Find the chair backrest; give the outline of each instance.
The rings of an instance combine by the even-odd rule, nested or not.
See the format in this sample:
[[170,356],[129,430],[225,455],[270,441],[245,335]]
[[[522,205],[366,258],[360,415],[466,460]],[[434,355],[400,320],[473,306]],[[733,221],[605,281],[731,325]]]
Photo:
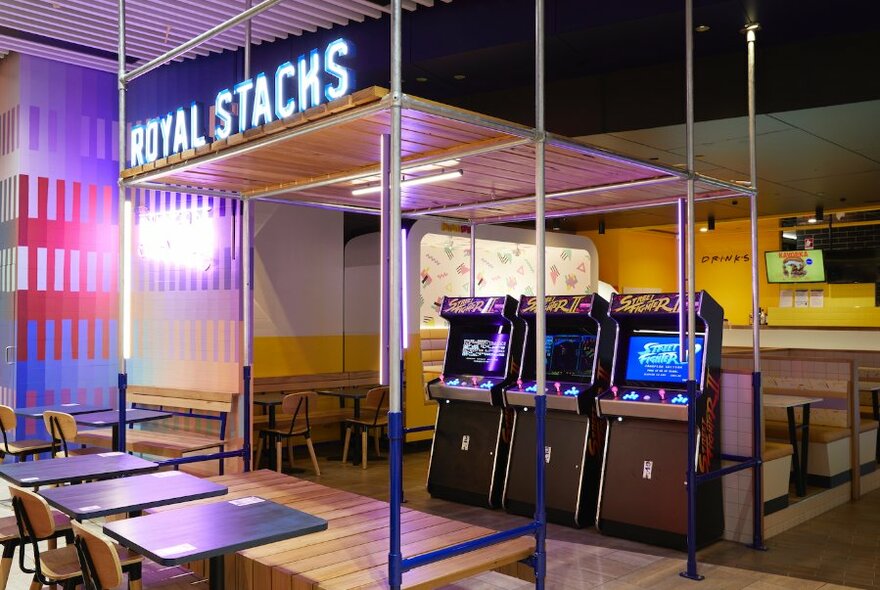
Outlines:
[[282,413],[292,415],[290,431],[292,434],[298,427],[301,428],[304,422],[306,430],[310,430],[309,417],[309,406],[316,403],[317,394],[312,391],[303,391],[289,394],[285,396],[282,402]]
[[66,413],[51,411],[46,411],[43,415],[44,423],[47,431],[53,439],[53,444],[60,443],[65,455],[67,455],[67,443],[72,441],[76,438],[78,431],[77,425],[75,419],[72,415]]
[[71,525],[75,534],[75,544],[87,589],[93,587],[97,590],[107,590],[119,587],[123,581],[123,574],[118,554],[111,542],[94,534],[75,521],[71,521]]
[[369,411],[375,411],[373,418],[373,425],[377,424],[383,413],[387,413],[389,401],[389,386],[381,386],[373,388],[369,391],[363,403],[364,408]]
[[55,522],[50,509],[45,499],[33,492],[15,487],[9,486],[10,494],[13,500],[13,504],[20,529],[20,533],[23,537],[41,540],[51,537],[56,531]]
[[0,405],[0,434],[2,434],[3,440],[4,448],[8,453],[8,434],[16,428],[17,420],[14,411],[10,406]]

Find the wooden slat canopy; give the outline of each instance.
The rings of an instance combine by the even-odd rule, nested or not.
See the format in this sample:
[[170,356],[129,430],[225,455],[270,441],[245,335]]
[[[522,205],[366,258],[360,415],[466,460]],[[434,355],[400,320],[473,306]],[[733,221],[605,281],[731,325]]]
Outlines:
[[[373,87],[190,151],[124,171],[122,177],[129,186],[167,186],[166,190],[211,189],[251,198],[271,198],[306,204],[379,210],[379,192],[354,196],[352,190],[377,184],[380,164],[380,136],[390,132],[390,94],[384,89]],[[440,182],[402,188],[402,206],[405,214],[436,214],[466,220],[501,222],[527,218],[533,215],[535,131],[531,128],[405,95],[402,102],[404,180],[459,170],[462,176]],[[547,139],[546,168],[547,214],[586,213],[672,202],[686,195],[686,173],[681,170],[617,154],[551,134]],[[749,188],[696,175],[695,195],[698,200],[750,194]]]

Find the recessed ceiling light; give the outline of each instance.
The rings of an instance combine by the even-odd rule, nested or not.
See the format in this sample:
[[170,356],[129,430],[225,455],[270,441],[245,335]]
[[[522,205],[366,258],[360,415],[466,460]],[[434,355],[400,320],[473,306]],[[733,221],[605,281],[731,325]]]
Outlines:
[[808,223],[813,224],[817,223],[817,219],[815,217],[811,217],[807,219],[807,221]]
[[702,24],[695,27],[695,31],[699,33],[701,33],[706,32],[710,30],[710,26],[703,24]]
[[462,74],[457,74],[452,77],[456,80],[462,80],[466,79],[466,75]]
[[708,232],[708,228],[705,226],[701,227],[700,227],[699,231],[702,233],[704,233]]
[[417,77],[416,80],[418,82],[427,82],[428,80],[428,78],[424,77]]

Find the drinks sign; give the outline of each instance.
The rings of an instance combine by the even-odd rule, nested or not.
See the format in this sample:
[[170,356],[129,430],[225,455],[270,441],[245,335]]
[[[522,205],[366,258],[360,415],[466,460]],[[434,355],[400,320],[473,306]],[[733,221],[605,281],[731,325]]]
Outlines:
[[[347,94],[354,85],[354,72],[342,64],[346,58],[354,55],[354,46],[347,40],[340,38],[329,43],[322,51],[316,48],[298,58],[296,62],[288,61],[278,66],[272,76],[262,72],[218,93],[214,105],[214,140],[223,140],[234,134],[278,119],[282,119],[327,101],[334,100]],[[149,119],[145,124],[132,126],[129,138],[129,162],[132,167],[143,165],[174,154],[204,146],[209,140],[205,132],[202,104],[193,101],[188,107],[181,107],[162,116]]]

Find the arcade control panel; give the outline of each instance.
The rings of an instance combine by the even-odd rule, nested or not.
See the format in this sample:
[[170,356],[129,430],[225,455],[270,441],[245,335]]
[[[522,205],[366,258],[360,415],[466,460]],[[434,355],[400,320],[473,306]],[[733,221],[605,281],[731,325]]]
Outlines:
[[[547,380],[545,384],[545,393],[548,395],[553,395],[577,398],[581,394],[586,390],[582,384],[553,381]],[[537,383],[533,381],[524,381],[518,380],[515,387],[511,388],[511,392],[537,393]]]
[[502,378],[494,378],[472,375],[440,375],[439,379],[442,384],[447,387],[454,387],[468,389],[475,389],[490,390],[495,386],[502,382]]
[[654,389],[644,389],[614,386],[601,395],[598,401],[600,414],[604,416],[626,416],[644,418],[652,418],[681,421],[687,421],[687,414],[688,398],[685,391],[680,390]]

